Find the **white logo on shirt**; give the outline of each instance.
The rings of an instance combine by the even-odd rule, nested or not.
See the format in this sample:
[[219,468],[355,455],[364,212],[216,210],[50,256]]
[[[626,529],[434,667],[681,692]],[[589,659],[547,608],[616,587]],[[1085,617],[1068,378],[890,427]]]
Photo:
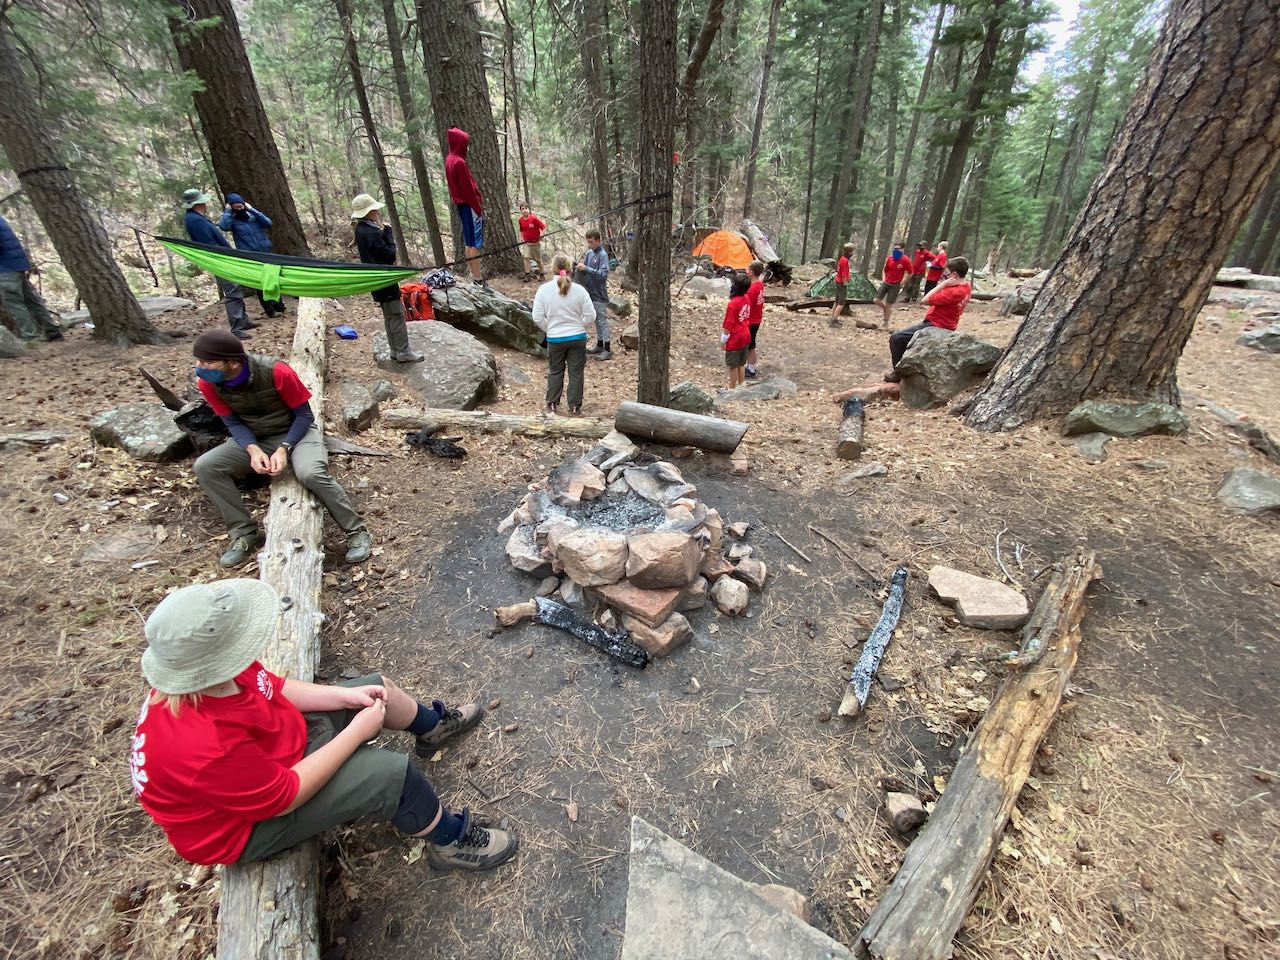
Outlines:
[[[131,746],[130,764],[131,778],[135,794],[141,796],[148,781],[148,776],[145,770],[146,755],[144,750],[146,738],[145,733],[135,731]],[[145,720],[150,706],[150,693],[143,703],[137,723],[139,728]]]
[[273,682],[265,670],[261,668],[256,677],[257,686],[260,692],[266,699],[271,700],[274,693]]

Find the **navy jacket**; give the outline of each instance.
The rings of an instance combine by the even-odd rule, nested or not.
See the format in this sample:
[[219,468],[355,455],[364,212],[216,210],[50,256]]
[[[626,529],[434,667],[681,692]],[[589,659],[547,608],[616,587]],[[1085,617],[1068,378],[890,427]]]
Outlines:
[[184,219],[184,226],[189,237],[192,241],[206,244],[227,247],[231,245],[214,223],[201,214],[193,210],[187,210]]
[[218,224],[221,229],[232,234],[236,248],[243,250],[261,252],[272,252],[272,244],[266,229],[271,227],[272,221],[268,216],[255,209],[246,209],[241,211],[225,211]]
[[0,216],[0,272],[25,272],[31,270],[31,265],[23,247],[12,229],[4,218]]

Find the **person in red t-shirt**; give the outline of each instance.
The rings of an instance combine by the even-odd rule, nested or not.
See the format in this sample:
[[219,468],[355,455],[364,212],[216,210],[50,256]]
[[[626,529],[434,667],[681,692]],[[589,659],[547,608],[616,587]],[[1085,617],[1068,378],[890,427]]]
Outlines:
[[927,243],[917,243],[912,259],[912,274],[907,280],[903,292],[907,302],[915,302],[918,298],[921,284],[924,278],[925,272],[934,257]]
[[916,333],[931,326],[950,331],[957,329],[961,314],[971,298],[972,289],[966,278],[969,268],[968,261],[963,257],[956,257],[950,264],[938,285],[925,294],[922,301],[927,307],[923,322],[895,332],[889,338],[892,369],[883,378],[889,382],[899,382],[901,378],[896,369]]
[[729,371],[728,388],[732,389],[745,382],[745,366],[751,341],[749,322],[751,311],[748,293],[751,283],[745,275],[735,274],[731,282],[730,296],[722,326],[721,343],[725,353],[725,361]]
[[834,279],[835,293],[830,322],[831,327],[837,327],[842,326],[841,315],[848,312],[847,301],[847,288],[851,278],[850,259],[855,249],[853,243],[845,243],[842,248],[842,253],[837,263]]
[[928,294],[942,280],[948,259],[947,249],[948,243],[944,241],[938,244],[938,248],[934,255],[926,274],[924,289],[924,293]]
[[891,305],[896,301],[903,276],[912,275],[911,261],[904,252],[904,242],[898,241],[894,245],[884,264],[881,283],[878,288],[874,302],[883,310],[885,327],[889,324],[891,317]]
[[750,310],[748,324],[750,335],[750,343],[745,372],[746,377],[753,378],[757,376],[757,336],[763,317],[765,285],[763,279],[764,263],[754,259],[748,266],[748,275],[751,281],[747,294]]
[[521,205],[521,216],[519,220],[519,227],[525,247],[523,280],[532,280],[534,275],[533,264],[537,263],[537,276],[545,279],[545,272],[540,249],[540,242],[547,226],[543,220],[532,213],[528,203]]
[[420,704],[385,677],[375,674],[331,687],[282,677],[266,669],[257,658],[278,629],[280,598],[269,584],[247,578],[187,586],[167,596],[146,620],[142,671],[151,687],[141,709],[131,747],[130,766],[134,791],[143,809],[160,825],[177,853],[190,862],[213,865],[251,862],[268,858],[340,824],[366,816],[380,816],[408,835],[427,839],[428,862],[438,869],[490,870],[514,856],[518,843],[512,834],[475,824],[466,808],[457,814],[441,804],[429,782],[407,756],[366,744],[387,729],[415,734],[418,756],[434,757],[440,746],[476,726],[485,713],[478,703],[451,709],[439,700]]

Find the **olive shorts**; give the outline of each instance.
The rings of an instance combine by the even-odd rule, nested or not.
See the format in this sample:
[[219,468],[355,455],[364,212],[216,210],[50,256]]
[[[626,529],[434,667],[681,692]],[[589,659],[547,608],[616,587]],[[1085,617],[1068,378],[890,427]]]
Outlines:
[[735,350],[725,350],[725,357],[726,367],[731,368],[737,368],[745,365],[747,361],[748,347]]
[[876,298],[886,303],[892,304],[895,303],[899,292],[900,284],[891,284],[887,282],[881,282],[877,290]]

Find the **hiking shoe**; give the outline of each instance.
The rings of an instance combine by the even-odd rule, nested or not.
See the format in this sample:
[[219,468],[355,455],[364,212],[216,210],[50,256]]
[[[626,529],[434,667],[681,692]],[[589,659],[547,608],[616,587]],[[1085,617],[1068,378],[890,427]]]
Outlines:
[[410,350],[394,352],[393,357],[393,361],[401,363],[415,363],[423,361],[425,358],[423,354]]
[[593,355],[599,354],[603,349],[602,343],[598,341],[592,346],[587,348],[585,352],[588,354]]
[[485,708],[477,703],[469,703],[457,708],[448,708],[440,701],[433,701],[433,706],[442,718],[432,730],[416,737],[416,753],[422,757],[431,757],[437,749],[448,741],[474,728],[486,714]]
[[838,328],[843,326],[842,320],[838,317],[833,317],[829,323],[830,327],[834,328]]
[[549,403],[545,405],[544,414],[549,415],[555,415],[557,412],[557,404],[553,403]]
[[570,406],[568,409],[568,415],[571,417],[578,417],[582,416],[582,411],[580,406]]
[[745,377],[754,379],[758,377],[758,372],[755,368],[747,367],[745,371]]
[[460,870],[481,871],[493,869],[511,859],[517,851],[518,845],[516,837],[508,831],[480,826],[472,821],[470,811],[464,808],[461,815],[464,819],[463,835],[454,843],[442,846],[428,843],[427,848],[428,861],[433,868],[439,870]]
[[596,360],[603,361],[611,360],[613,356],[607,344],[594,355]]
[[251,337],[249,333],[243,330],[231,330],[232,334],[240,340],[243,341],[250,339]]
[[220,567],[228,568],[237,567],[244,563],[260,543],[258,533],[253,534],[241,536],[234,539],[229,547],[221,556],[219,560]]
[[260,323],[253,321],[246,321],[242,329],[248,330],[257,329],[261,327]]
[[361,563],[368,559],[371,553],[372,539],[370,532],[366,529],[361,529],[350,536],[348,540],[348,549],[343,560],[348,564],[354,564]]
[[901,375],[895,370],[891,370],[884,375],[883,380],[888,383],[899,383],[901,380]]

